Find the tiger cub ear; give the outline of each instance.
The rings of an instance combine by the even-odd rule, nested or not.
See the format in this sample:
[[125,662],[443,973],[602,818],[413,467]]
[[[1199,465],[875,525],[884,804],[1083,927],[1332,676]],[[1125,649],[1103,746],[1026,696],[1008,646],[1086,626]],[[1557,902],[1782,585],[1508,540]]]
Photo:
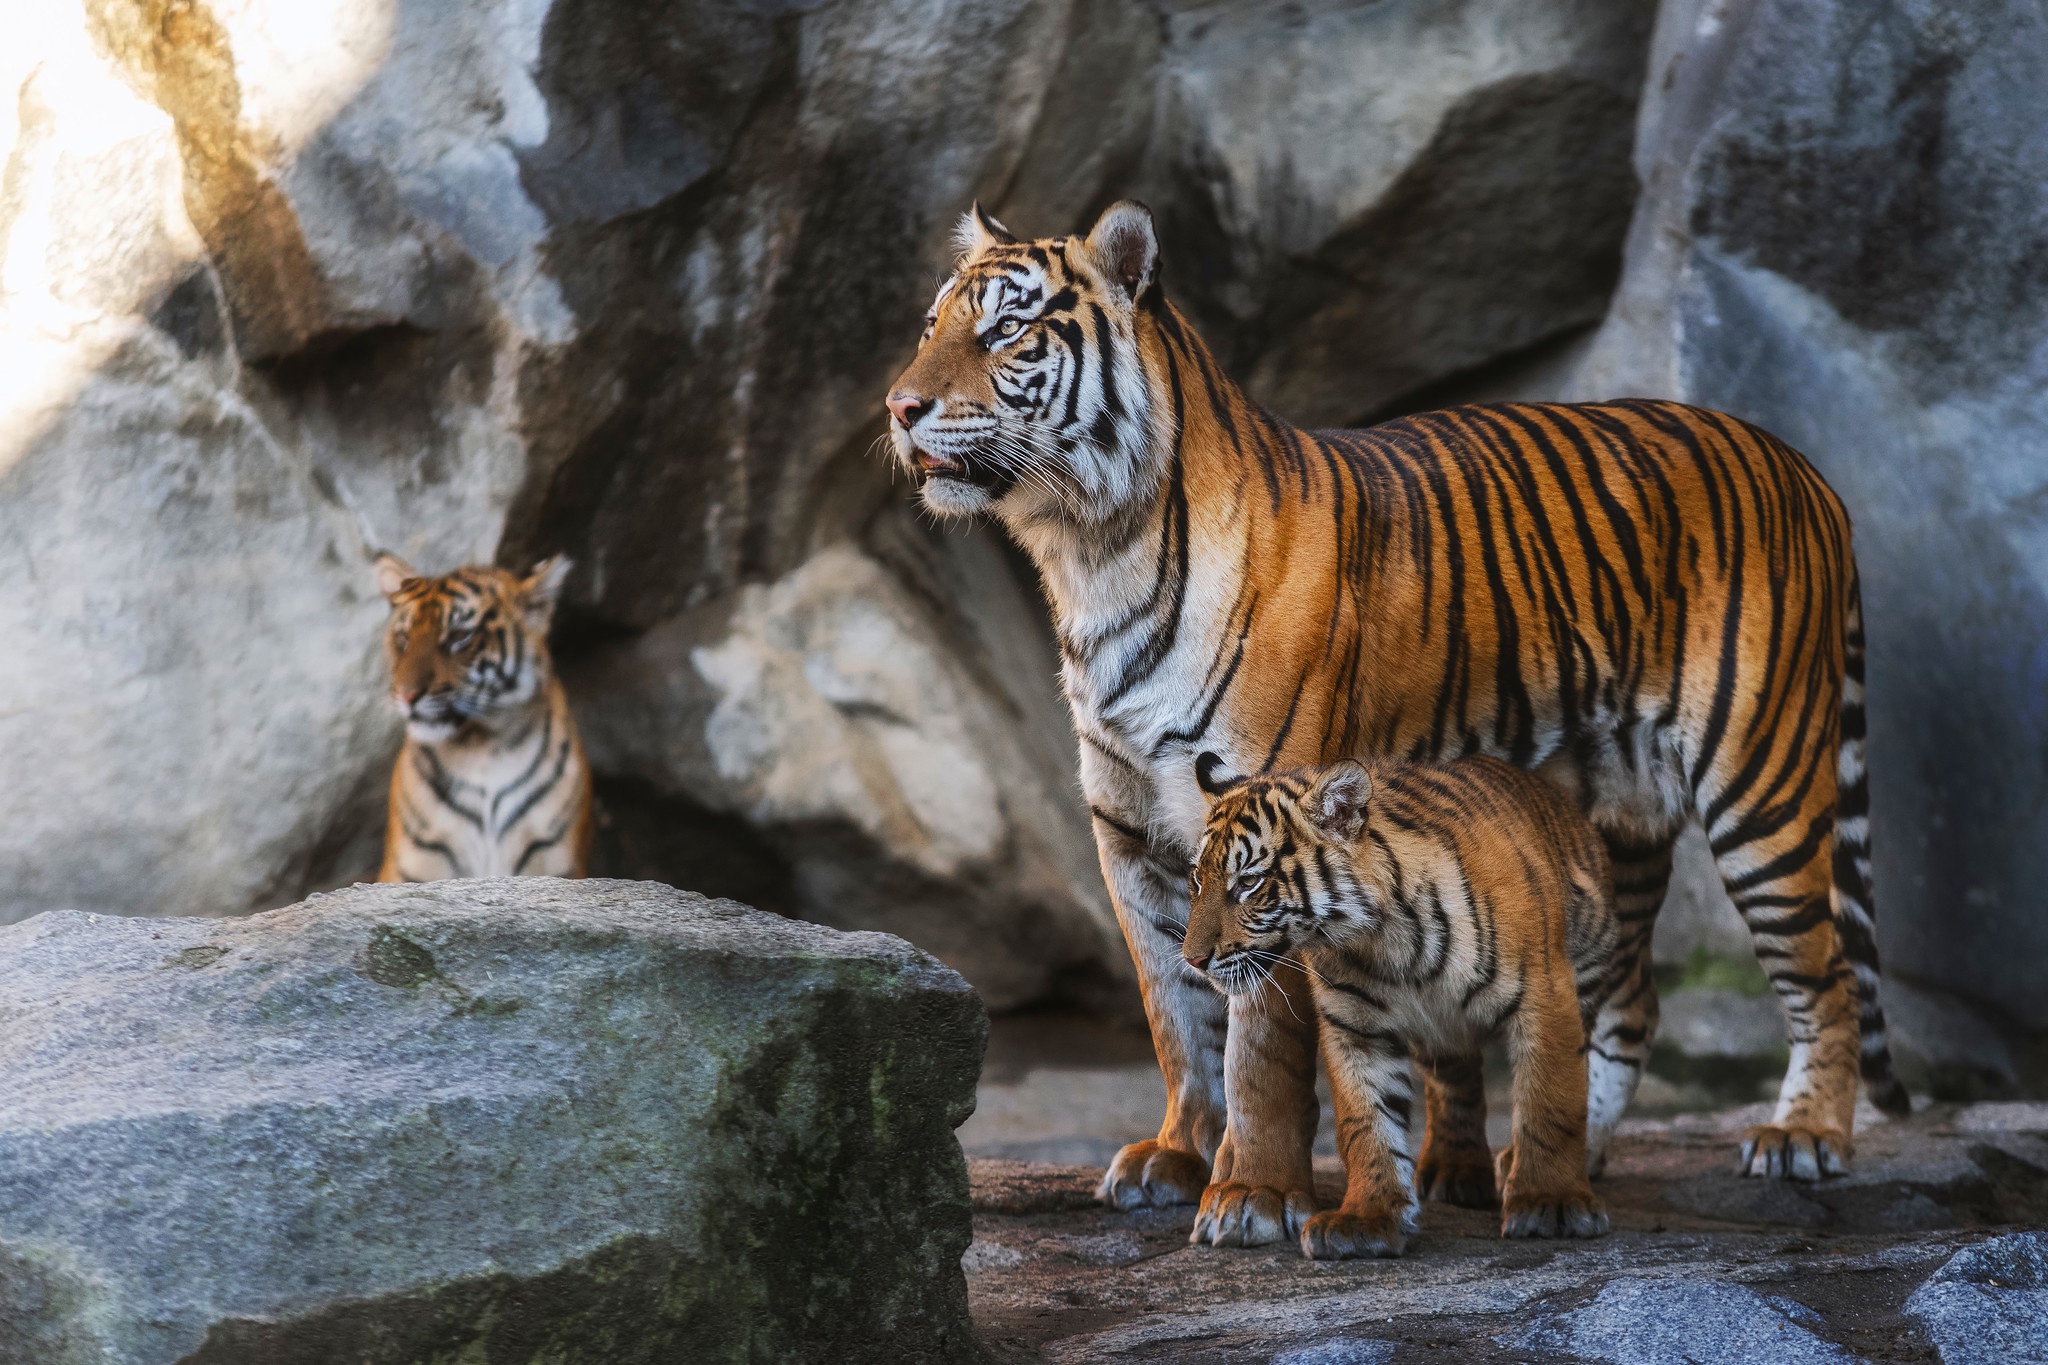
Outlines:
[[557,554],[540,561],[521,585],[521,605],[524,618],[528,628],[544,635],[548,629],[564,583],[574,563],[565,556]]
[[1156,282],[1158,269],[1159,249],[1152,213],[1146,205],[1136,200],[1123,200],[1105,209],[1085,241],[1088,251],[1103,274],[1121,288],[1127,298],[1135,302]]
[[415,570],[399,557],[387,553],[379,555],[374,562],[376,580],[379,591],[388,599],[396,596],[406,582],[419,577]]
[[1206,798],[1212,801],[1244,780],[1242,776],[1229,768],[1219,755],[1205,750],[1197,758],[1195,764],[1196,783]]
[[1334,839],[1348,842],[1354,840],[1362,833],[1372,789],[1372,778],[1362,765],[1352,760],[1344,760],[1328,767],[1318,776],[1308,792],[1303,804],[1316,828]]
[[1015,244],[1018,239],[1006,227],[988,215],[977,199],[955,227],[952,241],[960,262],[964,263],[993,247]]

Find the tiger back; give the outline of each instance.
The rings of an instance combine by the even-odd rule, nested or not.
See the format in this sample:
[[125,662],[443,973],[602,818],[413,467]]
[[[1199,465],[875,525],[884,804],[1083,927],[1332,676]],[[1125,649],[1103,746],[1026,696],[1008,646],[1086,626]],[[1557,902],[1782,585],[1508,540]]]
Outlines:
[[[1230,995],[1259,990],[1275,964],[1298,952],[1308,968],[1348,1178],[1342,1207],[1303,1218],[1302,1250],[1313,1258],[1399,1254],[1418,1220],[1417,1194],[1469,1206],[1495,1205],[1495,1169],[1485,1144],[1483,1086],[1432,1085],[1421,1164],[1410,1155],[1411,1061],[1433,1078],[1442,1066],[1463,1066],[1488,1040],[1505,1040],[1513,1066],[1513,1141],[1500,1160],[1503,1236],[1592,1236],[1607,1231],[1607,1218],[1588,1181],[1612,1131],[1588,1135],[1586,1046],[1600,1010],[1627,978],[1616,970],[1619,935],[1603,841],[1565,795],[1545,779],[1492,758],[1474,757],[1439,765],[1353,761],[1246,779],[1231,777],[1205,752],[1196,771],[1209,804],[1183,951],[1186,962]],[[1477,1104],[1472,1112],[1453,1112],[1447,1103]]]
[[406,721],[406,738],[391,775],[385,853],[378,880],[400,882],[495,876],[586,876],[592,831],[591,778],[565,691],[553,672],[546,636],[569,562],[558,556],[543,562],[525,579],[490,566],[469,566],[440,577],[421,576],[403,561],[386,554],[376,562],[377,583],[392,607],[384,641],[391,677],[391,700]]
[[[1202,1201],[1197,1224],[1231,1245],[1290,1239],[1300,1230],[1273,1213],[1312,1188],[1314,1032],[1303,973],[1283,962],[1271,990],[1223,1000],[1183,965],[1188,876],[1205,818],[1193,760],[1208,750],[1242,771],[1273,771],[1365,753],[1422,761],[1484,753],[1553,777],[1588,816],[1606,843],[1632,982],[1596,1023],[1588,1086],[1602,1123],[1620,1117],[1648,1063],[1659,1017],[1649,942],[1681,829],[1695,819],[1782,1007],[1790,1059],[1773,1113],[1743,1133],[1737,1164],[1749,1176],[1821,1180],[1852,1160],[1858,1072],[1880,1110],[1903,1115],[1911,1103],[1893,1073],[1879,992],[1865,752],[1863,615],[1848,512],[1808,460],[1774,436],[1728,415],[1661,401],[1489,404],[1416,414],[1365,430],[1304,431],[1252,402],[1167,297],[1151,213],[1129,200],[1106,209],[1086,235],[1020,238],[976,208],[959,226],[957,267],[932,300],[915,356],[886,395],[893,454],[934,514],[996,517],[1033,561],[1050,605],[1104,879],[1135,963],[1168,1097],[1158,1135],[1120,1150],[1098,1191],[1115,1208]],[[1256,1113],[1240,1102],[1255,1082],[1277,1093]]]

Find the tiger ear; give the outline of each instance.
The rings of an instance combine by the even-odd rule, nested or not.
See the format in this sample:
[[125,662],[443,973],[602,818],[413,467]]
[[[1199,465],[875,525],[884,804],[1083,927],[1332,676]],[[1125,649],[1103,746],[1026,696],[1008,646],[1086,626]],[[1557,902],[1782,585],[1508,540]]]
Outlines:
[[1356,839],[1363,830],[1373,785],[1370,775],[1362,765],[1353,760],[1344,760],[1327,768],[1319,775],[1307,794],[1304,805],[1314,825],[1330,837],[1347,842]]
[[396,596],[406,582],[419,576],[411,566],[398,557],[387,553],[379,555],[373,563],[378,589],[388,599]]
[[540,561],[521,585],[523,614],[528,628],[543,633],[547,632],[563,585],[573,565],[573,561],[559,554]]
[[1019,240],[1005,227],[986,213],[977,199],[953,230],[953,244],[961,263],[980,255],[991,247],[1013,245]]
[[1205,750],[1196,758],[1195,773],[1197,784],[1207,800],[1211,802],[1234,786],[1242,782],[1244,777],[1229,768],[1219,755]]
[[1136,301],[1157,281],[1159,247],[1152,213],[1146,205],[1134,200],[1123,200],[1105,209],[1085,241],[1088,251],[1103,274],[1119,286],[1129,299]]

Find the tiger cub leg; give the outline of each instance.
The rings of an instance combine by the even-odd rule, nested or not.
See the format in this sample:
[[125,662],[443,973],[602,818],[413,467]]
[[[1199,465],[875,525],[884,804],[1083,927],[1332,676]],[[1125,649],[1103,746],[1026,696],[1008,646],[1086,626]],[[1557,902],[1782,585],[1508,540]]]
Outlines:
[[[1412,1076],[1407,1048],[1398,1035],[1354,1018],[1342,1018],[1327,1007],[1323,1009],[1322,1049],[1332,1088],[1339,1150],[1346,1168],[1346,1194],[1339,1208],[1313,1214],[1300,1232],[1303,1254],[1312,1259],[1400,1256],[1419,1219],[1408,1133],[1413,1104]],[[1326,992],[1318,985],[1319,1004]]]
[[1189,1241],[1195,1244],[1249,1247],[1296,1239],[1314,1207],[1312,1150],[1319,1114],[1314,1082],[1316,1013],[1306,974],[1294,959],[1272,963],[1268,987],[1254,994],[1231,996],[1224,1062],[1228,1123]]
[[1592,1006],[1587,1061],[1588,1084],[1587,1147],[1588,1173],[1597,1178],[1602,1172],[1613,1135],[1646,1070],[1660,1016],[1652,953],[1652,932],[1669,887],[1675,837],[1649,843],[1634,843],[1609,830],[1604,835],[1611,865],[1614,913],[1620,935],[1606,973],[1581,1006]]
[[1426,1129],[1422,1152],[1416,1168],[1417,1191],[1423,1199],[1470,1208],[1491,1209],[1499,1206],[1494,1167],[1486,1136],[1486,1105],[1480,1055],[1474,1054],[1445,1057],[1417,1055],[1424,1081]]
[[1553,975],[1530,978],[1508,1035],[1513,1065],[1513,1143],[1501,1158],[1503,1237],[1590,1237],[1605,1234],[1610,1225],[1603,1204],[1591,1191],[1586,1159],[1587,1069],[1582,1046],[1584,1038],[1577,992],[1569,980]]

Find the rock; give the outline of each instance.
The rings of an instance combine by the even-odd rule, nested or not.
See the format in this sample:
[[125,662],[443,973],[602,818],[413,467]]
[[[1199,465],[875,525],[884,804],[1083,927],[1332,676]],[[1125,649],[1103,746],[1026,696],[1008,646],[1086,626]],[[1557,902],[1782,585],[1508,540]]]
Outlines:
[[1914,981],[1895,978],[1885,984],[1886,1007],[1896,1040],[1894,1045],[1902,1070],[1915,1090],[1925,1090],[1942,1099],[1964,1101],[2012,1096],[2020,1092],[2020,1067],[2008,1029],[1948,992],[1926,988]]
[[1616,252],[1634,195],[1627,148],[1653,5],[1527,4],[1504,0],[1448,7],[1302,5],[1250,3],[1168,6],[1159,131],[1150,149],[1145,195],[1160,212],[1166,281],[1257,398],[1305,426],[1343,425],[1384,411],[1428,385],[1597,322],[1620,265]]
[[2025,1232],[1996,1238],[1959,1251],[1906,1300],[1905,1312],[1919,1321],[1936,1347],[1943,1365],[2037,1365],[2048,1360],[2048,1234]]
[[1855,521],[1868,639],[1870,762],[1879,939],[1887,963],[2038,1031],[2048,1024],[2037,964],[2048,958],[2048,922],[2034,912],[2048,860],[2035,813],[2048,798],[2048,773],[2032,758],[2048,747],[2048,717],[2039,706],[2048,671],[2035,644],[2048,630],[2037,492],[2048,443],[2048,273],[2048,106],[2027,96],[2048,64],[2048,20],[2035,5],[2002,0],[1966,10],[1857,0],[1675,0],[1660,11],[1637,141],[1636,168],[1643,186],[1613,307],[1571,388],[1577,396],[1666,395],[1725,410],[1766,427],[1806,453],[1844,499]]
[[0,922],[63,906],[136,914],[248,912],[373,869],[383,780],[398,741],[382,699],[369,556],[390,549],[425,568],[574,556],[556,651],[593,739],[610,865],[841,925],[900,930],[964,969],[998,1006],[1051,997],[1114,1004],[1134,996],[1073,782],[1073,743],[1033,577],[995,533],[923,527],[870,447],[885,383],[909,355],[956,217],[977,194],[1023,231],[1067,231],[1133,190],[1160,208],[1173,286],[1263,397],[1302,417],[1375,411],[1407,391],[1583,326],[1601,310],[1628,209],[1625,145],[1649,6],[1495,0],[1420,19],[1402,6],[1155,5],[1146,0],[844,0],[840,3],[410,0],[336,6],[52,0],[0,55],[0,263],[0,762]]
[[1384,1365],[1394,1359],[1394,1347],[1392,1343],[1356,1337],[1339,1337],[1331,1340],[1282,1352],[1273,1357],[1270,1365]]
[[0,931],[0,1067],[10,1079],[0,1152],[0,1359],[87,1365],[476,1358],[972,1360],[959,1259],[969,1242],[966,1180],[952,1127],[968,1113],[986,1025],[980,1005],[959,976],[894,938],[838,933],[647,883],[527,879],[355,888],[243,920],[121,919],[58,911]]
[[1618,1365],[1747,1365],[1760,1360],[1799,1365],[1854,1361],[1856,1357],[1810,1330],[1823,1324],[1818,1314],[1793,1300],[1761,1294],[1743,1285],[1624,1277],[1609,1281],[1586,1306],[1548,1315],[1521,1333],[1500,1338],[1501,1344],[1523,1350],[1545,1350]]
[[[976,1241],[969,1297],[978,1330],[998,1359],[1082,1364],[1170,1359],[1181,1365],[1333,1358],[1387,1347],[1394,1360],[1782,1361],[1916,1358],[1940,1337],[1915,1311],[1937,1291],[1928,1281],[1961,1248],[1988,1236],[1979,1269],[1939,1290],[1975,1312],[2032,1312],[2039,1238],[2000,1235],[2048,1220],[2048,1107],[2037,1103],[1933,1104],[1905,1122],[1888,1122],[1863,1105],[1853,1174],[1810,1187],[1741,1178],[1728,1155],[1744,1127],[1769,1117],[1768,1104],[1660,1120],[1626,1119],[1597,1188],[1615,1225],[1608,1238],[1548,1243],[1502,1241],[1497,1212],[1426,1204],[1419,1232],[1400,1261],[1306,1262],[1292,1244],[1238,1251],[1187,1245],[1193,1208],[1110,1212],[1089,1198],[1102,1168],[982,1159],[969,1147]],[[1340,1163],[1324,1156],[1315,1163],[1318,1198],[1332,1205],[1344,1190]],[[1046,1086],[1042,1103],[1056,1116],[1057,1089]]]
[[1658,1043],[1670,1045],[1688,1056],[1739,1058],[1777,1054],[1781,1065],[1786,1048],[1784,1022],[1776,997],[1748,995],[1725,989],[1695,988],[1674,991],[1662,997]]

